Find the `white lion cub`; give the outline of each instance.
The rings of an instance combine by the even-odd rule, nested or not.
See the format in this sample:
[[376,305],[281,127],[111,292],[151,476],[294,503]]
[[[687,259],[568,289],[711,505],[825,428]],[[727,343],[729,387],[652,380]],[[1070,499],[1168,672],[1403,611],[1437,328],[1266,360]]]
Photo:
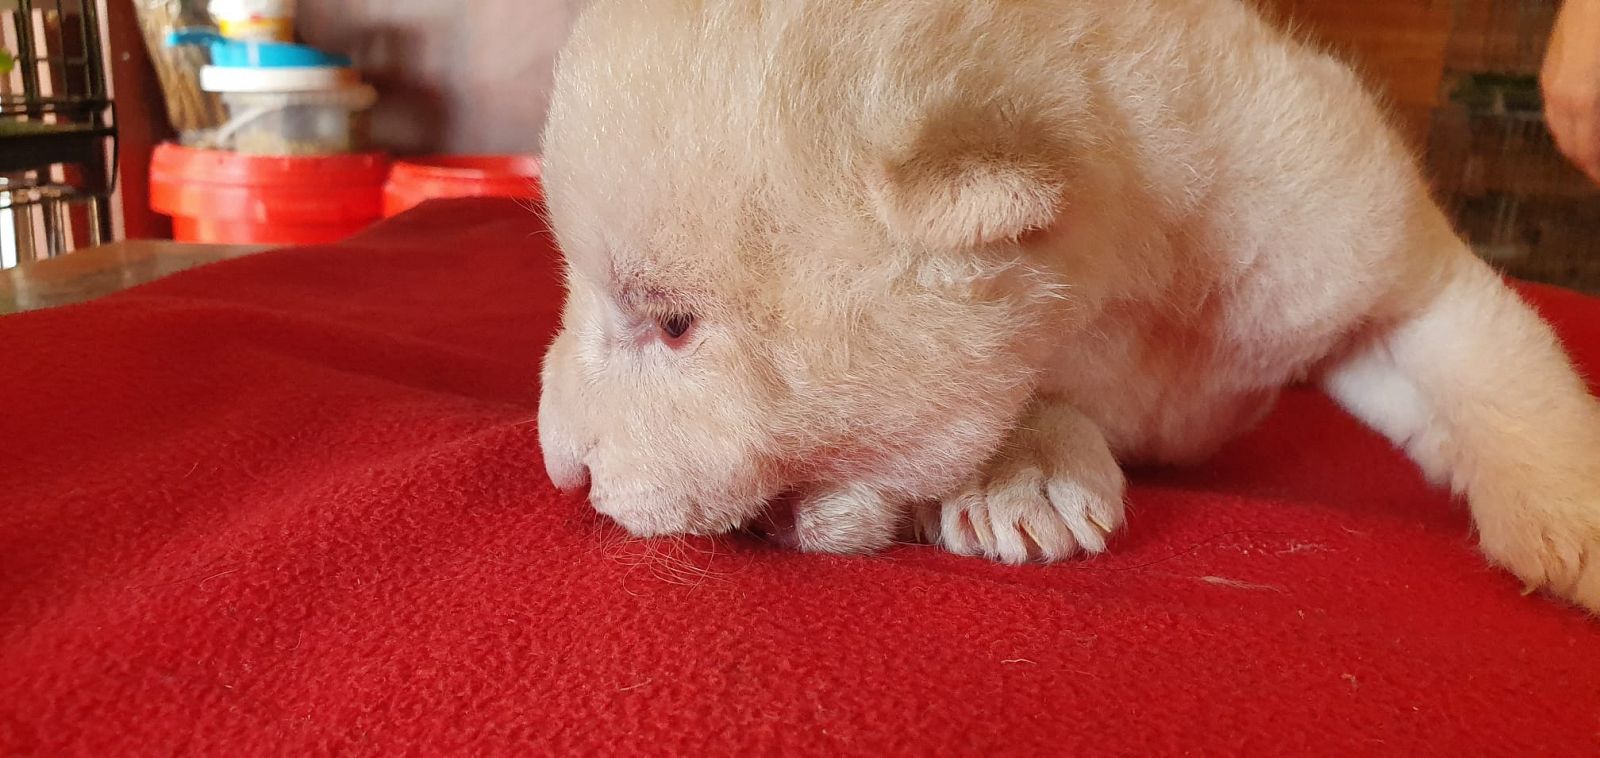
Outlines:
[[749,525],[781,494],[797,499],[790,537],[804,550],[865,552],[887,545],[908,522],[953,551],[1018,562],[1100,551],[1123,518],[1123,461],[1196,461],[1265,414],[1284,384],[1308,377],[1469,501],[1485,554],[1530,584],[1600,612],[1600,410],[1548,328],[1455,235],[1381,111],[1345,66],[1275,30],[1238,0],[594,0],[561,57],[544,149],[550,220],[566,256],[570,294],[561,331],[546,356],[539,427],[547,469],[559,487],[588,487],[593,506],[637,535],[720,532]]

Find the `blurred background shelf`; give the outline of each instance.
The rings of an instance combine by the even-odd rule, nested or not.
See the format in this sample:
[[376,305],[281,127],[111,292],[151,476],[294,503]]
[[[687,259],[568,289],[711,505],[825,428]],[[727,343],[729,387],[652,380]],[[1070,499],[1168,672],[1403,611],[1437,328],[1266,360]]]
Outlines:
[[[1384,98],[1434,184],[1438,198],[1482,256],[1514,275],[1600,293],[1600,234],[1595,234],[1600,191],[1556,152],[1544,127],[1535,80],[1560,0],[1252,0],[1268,14],[1347,59]],[[434,0],[302,0],[301,33],[314,44],[347,52],[383,95],[373,115],[373,136],[400,152],[537,151],[552,63],[578,2],[571,0],[471,0],[471,12]]]
[[[1556,152],[1542,120],[1536,78],[1559,0],[1253,0],[1272,16],[1347,59],[1386,101],[1453,220],[1482,256],[1513,275],[1600,293],[1600,192]],[[1,44],[19,57],[17,69],[0,81],[0,121],[87,124],[93,137],[74,136],[78,161],[20,175],[0,169],[0,193],[11,191],[13,219],[32,213],[31,224],[52,223],[51,234],[34,234],[32,251],[0,260],[0,268],[61,251],[39,240],[75,247],[110,239],[170,237],[170,221],[150,208],[149,167],[154,146],[215,124],[222,115],[215,99],[198,96],[192,81],[205,53],[195,49],[150,50],[149,41],[161,26],[201,19],[202,0],[0,0]],[[379,147],[397,154],[537,153],[552,66],[580,0],[300,0],[298,36],[318,48],[347,53],[382,96],[372,115],[372,137]],[[20,189],[61,188],[61,210],[44,210],[54,199],[29,202]],[[18,29],[31,28],[34,50],[19,49]],[[86,160],[96,148],[108,161]],[[180,96],[163,99],[163,83]]]
[[86,164],[104,159],[104,141],[116,135],[112,127],[86,124],[51,124],[21,121],[0,121],[0,174],[26,171],[58,164]]

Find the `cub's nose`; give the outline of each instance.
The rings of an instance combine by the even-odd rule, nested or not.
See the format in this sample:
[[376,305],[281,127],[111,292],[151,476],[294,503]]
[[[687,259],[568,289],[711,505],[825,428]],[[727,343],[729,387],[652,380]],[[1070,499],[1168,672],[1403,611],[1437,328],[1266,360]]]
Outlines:
[[557,489],[568,493],[580,489],[589,483],[590,477],[588,468],[578,456],[542,443],[544,464],[548,477]]
[[545,462],[547,475],[556,488],[564,493],[571,493],[588,485],[590,478],[588,468],[581,463],[575,463],[570,465],[553,463],[547,454]]
[[589,468],[583,461],[583,453],[572,440],[557,431],[557,423],[543,423],[551,419],[545,414],[541,414],[539,433],[539,440],[546,473],[552,483],[562,492],[570,492],[586,486],[590,480]]

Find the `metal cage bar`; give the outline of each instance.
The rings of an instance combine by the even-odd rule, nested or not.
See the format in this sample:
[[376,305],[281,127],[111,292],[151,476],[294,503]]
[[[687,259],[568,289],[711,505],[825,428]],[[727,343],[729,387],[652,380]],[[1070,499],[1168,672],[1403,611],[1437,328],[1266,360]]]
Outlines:
[[0,257],[0,266],[63,254],[72,249],[107,241],[111,228],[110,198],[115,180],[116,131],[106,76],[98,0],[0,0],[0,21],[6,41],[15,45],[15,67],[0,83],[0,213],[13,233],[0,241],[7,248]]

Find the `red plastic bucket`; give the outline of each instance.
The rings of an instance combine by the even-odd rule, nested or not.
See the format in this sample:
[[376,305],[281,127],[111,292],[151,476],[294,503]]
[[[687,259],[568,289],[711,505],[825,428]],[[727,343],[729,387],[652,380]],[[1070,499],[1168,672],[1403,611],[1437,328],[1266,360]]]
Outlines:
[[150,186],[152,210],[173,217],[174,237],[178,241],[239,244],[316,244],[337,241],[363,229],[381,217],[383,189],[389,162],[384,154],[372,153],[319,156],[268,156],[189,148],[170,143],[157,146],[151,160]]
[[401,159],[394,162],[384,191],[383,212],[386,217],[396,215],[428,199],[468,197],[501,197],[537,200],[543,196],[540,180],[541,163],[538,157],[529,155],[442,155]]

